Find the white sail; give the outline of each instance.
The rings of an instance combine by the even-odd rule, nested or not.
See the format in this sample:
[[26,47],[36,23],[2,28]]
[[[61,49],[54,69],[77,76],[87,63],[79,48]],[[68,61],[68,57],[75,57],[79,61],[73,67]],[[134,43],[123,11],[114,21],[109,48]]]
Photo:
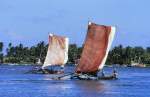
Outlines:
[[68,60],[68,55],[69,43],[69,39],[67,38],[65,38],[65,50],[64,55],[65,53],[64,64],[62,65],[63,67],[65,63],[66,64]]
[[100,65],[99,66],[99,70],[103,68],[105,63],[110,49],[113,41],[114,40],[115,32],[116,32],[116,28],[115,27],[111,27],[111,31],[108,38],[108,44],[107,48],[106,53]]
[[69,39],[65,37],[53,35],[51,33],[49,36],[49,45],[46,57],[44,63],[42,67],[43,69],[49,66],[55,65],[59,65],[63,67],[66,63],[68,60],[68,51]]

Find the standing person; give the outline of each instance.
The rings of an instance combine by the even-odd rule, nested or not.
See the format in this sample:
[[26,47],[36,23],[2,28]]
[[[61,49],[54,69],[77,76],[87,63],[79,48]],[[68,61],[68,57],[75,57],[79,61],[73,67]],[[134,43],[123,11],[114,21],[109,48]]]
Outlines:
[[113,72],[112,76],[115,78],[117,78],[117,74],[118,76],[116,69],[114,69]]

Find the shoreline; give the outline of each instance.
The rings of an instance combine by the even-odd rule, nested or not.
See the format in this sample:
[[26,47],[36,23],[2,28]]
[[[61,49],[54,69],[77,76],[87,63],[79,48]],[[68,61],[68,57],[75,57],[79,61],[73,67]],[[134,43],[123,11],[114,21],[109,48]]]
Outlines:
[[[4,65],[15,66],[42,66],[42,63],[41,65],[30,63],[0,63],[0,65]],[[146,65],[143,67],[139,66],[135,66],[121,65],[106,65],[103,67],[110,67],[114,68],[123,67],[131,68],[135,67],[142,68],[149,68],[150,66],[150,65]],[[73,64],[66,64],[66,66],[76,66]]]

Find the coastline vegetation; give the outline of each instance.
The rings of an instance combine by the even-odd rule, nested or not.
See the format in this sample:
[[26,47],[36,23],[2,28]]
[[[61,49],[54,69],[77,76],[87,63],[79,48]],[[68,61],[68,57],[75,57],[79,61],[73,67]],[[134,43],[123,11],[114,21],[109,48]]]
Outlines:
[[[3,42],[0,42],[0,63],[9,63],[26,64],[36,64],[37,60],[40,58],[42,63],[44,62],[45,58],[47,52],[48,44],[46,44],[42,41],[37,44],[33,46],[29,47],[26,47],[22,45],[24,44],[20,44],[16,46],[13,46],[12,43],[9,43],[7,48],[6,49],[6,54],[3,54],[4,46]],[[116,46],[110,50],[106,63],[106,64],[111,65],[111,64],[128,65],[132,64],[132,62],[137,62],[148,65],[150,64],[150,47],[144,48],[140,46],[134,47],[129,47],[131,46],[124,47],[121,45],[117,46]],[[71,44],[69,45],[68,58],[68,64],[72,64],[75,63],[75,60],[79,59],[81,55],[82,49],[82,47],[79,47],[75,44]]]

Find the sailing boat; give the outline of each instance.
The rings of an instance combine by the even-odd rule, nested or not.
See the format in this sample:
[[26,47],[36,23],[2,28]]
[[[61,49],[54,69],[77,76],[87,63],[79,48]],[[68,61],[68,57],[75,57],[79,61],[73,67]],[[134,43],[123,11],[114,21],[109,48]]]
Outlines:
[[141,61],[141,57],[138,57],[138,60],[136,59],[137,55],[132,62],[131,60],[131,65],[128,65],[128,67],[146,67],[145,64],[144,65]]
[[[59,36],[51,34],[49,34],[49,44],[46,57],[43,65],[42,68],[43,73],[47,73],[51,74],[55,73],[53,74],[58,73],[62,73],[64,72],[60,70],[60,71],[53,70],[55,69],[52,67],[59,66],[62,68],[63,68],[66,63],[68,59],[68,53],[69,39],[66,37]],[[49,68],[50,66],[50,70]]]
[[37,65],[41,65],[42,63],[40,58],[38,58]]
[[36,61],[37,65],[42,65],[41,59],[42,51],[43,51],[41,47],[40,58],[39,56],[37,63]]
[[[97,75],[98,71],[102,70],[106,61],[109,51],[111,47],[112,42],[114,38],[115,32],[115,27],[110,26],[100,25],[90,22],[88,24],[88,28],[86,37],[82,52],[81,57],[77,66],[76,65],[75,73],[73,74],[71,74],[71,79],[90,79],[109,79],[116,78],[116,71],[114,70],[113,74],[110,76],[105,77],[103,73],[103,75],[102,77],[98,77]],[[65,76],[61,77],[57,78],[59,79],[64,78]]]
[[115,32],[115,27],[110,26],[100,25],[90,22],[88,24],[88,28],[86,37],[83,49],[81,56],[80,61],[76,68],[75,72],[78,74],[84,74],[93,76],[97,76],[98,71],[102,70],[106,61],[109,51],[111,47],[112,42],[114,38]]

